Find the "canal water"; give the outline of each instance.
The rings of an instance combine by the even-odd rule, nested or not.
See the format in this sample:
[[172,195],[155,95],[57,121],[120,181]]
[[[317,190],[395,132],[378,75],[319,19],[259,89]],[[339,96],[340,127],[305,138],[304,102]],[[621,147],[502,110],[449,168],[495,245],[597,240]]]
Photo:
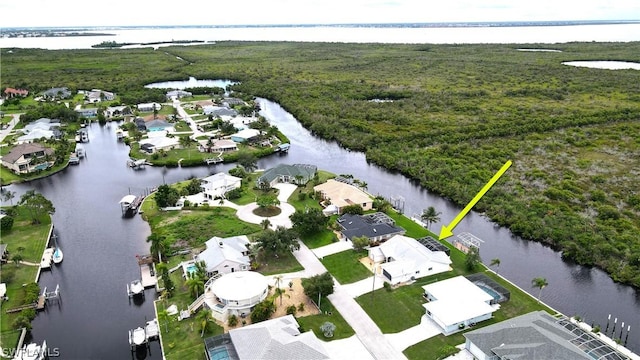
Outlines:
[[[52,288],[60,284],[62,301],[37,316],[33,324],[34,341],[46,340],[50,347],[58,347],[63,359],[117,359],[138,358],[161,359],[158,342],[151,343],[150,354],[131,354],[128,342],[128,330],[141,326],[153,316],[154,289],[146,290],[146,300],[140,304],[131,303],[126,293],[126,284],[140,276],[135,255],[148,253],[149,245],[145,240],[150,233],[148,225],[138,216],[123,219],[118,201],[126,194],[141,195],[164,182],[169,183],[229,170],[235,164],[223,164],[190,168],[171,168],[149,167],[138,171],[127,168],[128,147],[115,139],[116,124],[101,126],[95,123],[89,126],[90,142],[83,144],[88,156],[77,166],[71,166],[54,176],[22,184],[11,185],[8,189],[16,192],[16,200],[27,190],[34,189],[52,201],[56,209],[53,220],[65,258],[63,263],[42,274],[39,286]],[[579,315],[589,323],[600,324],[604,330],[609,314],[619,320],[615,337],[619,337],[621,321],[631,326],[627,347],[636,353],[640,352],[640,292],[630,287],[616,284],[602,271],[569,263],[561,259],[560,254],[547,247],[515,237],[507,229],[498,227],[481,215],[471,211],[456,228],[455,233],[469,232],[482,239],[480,254],[485,264],[498,257],[501,262],[498,272],[523,289],[537,295],[537,288],[532,288],[531,280],[536,277],[545,277],[549,284],[542,292],[542,300],[568,316]],[[425,207],[434,206],[441,214],[442,223],[433,224],[433,230],[452,220],[461,209],[448,201],[432,194],[398,173],[392,173],[367,162],[364,154],[341,148],[337,143],[316,138],[278,104],[259,98],[262,115],[289,137],[292,144],[290,153],[259,159],[259,168],[268,168],[281,163],[308,163],[337,174],[351,174],[367,183],[369,193],[395,199],[397,205],[409,216],[420,213]]]

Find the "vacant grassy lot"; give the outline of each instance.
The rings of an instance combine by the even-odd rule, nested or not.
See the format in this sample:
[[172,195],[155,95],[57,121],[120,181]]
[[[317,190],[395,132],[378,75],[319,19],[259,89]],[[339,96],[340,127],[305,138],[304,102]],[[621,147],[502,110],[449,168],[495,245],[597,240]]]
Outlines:
[[364,257],[367,257],[367,251],[346,250],[341,252],[324,257],[321,262],[340,284],[349,284],[364,279],[373,275],[371,271],[364,266],[359,260]]

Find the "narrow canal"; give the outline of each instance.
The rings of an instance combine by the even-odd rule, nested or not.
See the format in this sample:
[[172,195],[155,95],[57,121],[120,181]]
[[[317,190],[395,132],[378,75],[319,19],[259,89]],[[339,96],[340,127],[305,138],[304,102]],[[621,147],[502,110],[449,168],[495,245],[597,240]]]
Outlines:
[[[126,293],[126,284],[139,276],[135,255],[148,252],[149,226],[138,216],[128,219],[122,218],[118,201],[128,193],[139,195],[165,182],[172,183],[192,177],[202,177],[231,168],[234,164],[170,169],[151,167],[136,172],[126,166],[128,147],[115,139],[116,124],[105,126],[93,124],[89,128],[90,142],[84,145],[88,155],[79,165],[71,167],[56,175],[36,181],[9,186],[9,190],[16,192],[16,199],[29,189],[35,189],[53,202],[56,210],[53,220],[65,258],[62,264],[43,274],[39,286],[55,287],[59,283],[62,293],[62,304],[53,306],[35,318],[33,334],[36,341],[46,340],[51,347],[59,347],[63,359],[132,359],[126,333],[153,317],[154,289],[146,290],[146,300],[141,304],[130,303]],[[542,294],[542,301],[569,316],[579,315],[588,322],[606,326],[609,313],[631,326],[627,348],[640,353],[640,292],[630,287],[616,284],[602,271],[576,265],[563,261],[558,253],[544,246],[515,237],[506,229],[497,227],[478,213],[470,213],[456,228],[456,233],[469,232],[484,240],[480,248],[480,254],[485,264],[498,257],[501,261],[498,272],[527,291],[532,292],[531,280],[536,277],[545,277],[549,284]],[[277,104],[264,99],[259,99],[262,114],[290,138],[292,145],[289,154],[272,156],[258,161],[259,168],[268,168],[281,163],[309,163],[338,174],[351,174],[367,183],[369,192],[387,197],[395,197],[408,216],[419,213],[428,206],[434,206],[441,214],[442,223],[448,223],[461,209],[442,198],[435,196],[403,176],[367,163],[364,154],[343,149],[335,143],[316,138],[300,125],[298,121]],[[146,358],[160,359],[160,347],[154,342]],[[439,229],[442,224],[434,224],[432,229]]]

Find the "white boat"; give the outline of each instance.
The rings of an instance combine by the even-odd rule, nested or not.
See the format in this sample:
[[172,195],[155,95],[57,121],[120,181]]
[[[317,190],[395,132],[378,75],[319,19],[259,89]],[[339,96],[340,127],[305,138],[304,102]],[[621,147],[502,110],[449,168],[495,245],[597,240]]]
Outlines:
[[130,345],[140,345],[146,342],[146,334],[144,328],[140,327],[139,327],[133,330],[129,330],[129,339]]
[[144,293],[144,287],[141,282],[140,280],[133,280],[127,287],[129,296],[131,296],[140,295]]
[[31,343],[20,349],[16,353],[13,360],[42,360],[47,358],[47,348],[46,341],[43,341],[42,345],[35,343]]
[[62,262],[63,258],[63,254],[60,248],[58,247],[56,247],[53,254],[53,262],[56,264],[58,264]]

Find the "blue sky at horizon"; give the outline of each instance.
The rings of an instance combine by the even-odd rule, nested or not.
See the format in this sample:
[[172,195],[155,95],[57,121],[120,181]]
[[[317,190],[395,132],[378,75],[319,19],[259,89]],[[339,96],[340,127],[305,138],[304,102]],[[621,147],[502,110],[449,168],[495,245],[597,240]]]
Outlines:
[[176,3],[160,2],[112,0],[102,3],[80,3],[76,0],[32,0],[28,1],[0,1],[0,12],[3,27],[134,26],[207,25],[263,25],[288,24],[411,23],[458,22],[539,21],[586,20],[640,20],[640,0],[584,0],[580,2],[564,0],[539,0],[535,2],[528,0],[449,0],[443,1],[413,0],[237,0],[233,2],[221,3],[209,0],[193,0]]

